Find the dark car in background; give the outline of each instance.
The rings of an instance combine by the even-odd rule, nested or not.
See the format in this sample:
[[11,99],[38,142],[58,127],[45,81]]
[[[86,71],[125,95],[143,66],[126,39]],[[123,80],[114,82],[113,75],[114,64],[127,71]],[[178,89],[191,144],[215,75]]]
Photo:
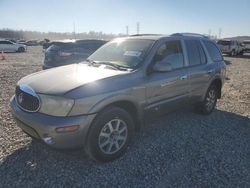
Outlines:
[[52,42],[50,46],[46,49],[44,62],[43,69],[53,68],[54,67],[66,65],[80,62],[85,60],[86,59],[94,52],[100,47],[108,41],[100,40],[77,40],[73,42]]
[[28,46],[36,46],[40,45],[38,40],[29,40],[24,43]]

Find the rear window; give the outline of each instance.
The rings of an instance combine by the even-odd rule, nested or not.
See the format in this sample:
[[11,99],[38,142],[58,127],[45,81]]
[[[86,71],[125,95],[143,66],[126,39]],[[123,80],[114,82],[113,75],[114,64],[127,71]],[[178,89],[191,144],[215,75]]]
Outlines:
[[187,49],[188,56],[189,60],[189,64],[190,66],[204,64],[206,63],[206,57],[203,49],[199,41],[197,40],[185,40],[185,42]]
[[250,41],[244,41],[243,44],[250,44]]
[[216,45],[217,44],[212,43],[214,42],[207,41],[203,41],[206,48],[210,56],[213,61],[219,61],[223,60],[223,58],[220,51]]
[[216,43],[218,44],[223,45],[230,45],[231,43],[231,41],[220,40]]

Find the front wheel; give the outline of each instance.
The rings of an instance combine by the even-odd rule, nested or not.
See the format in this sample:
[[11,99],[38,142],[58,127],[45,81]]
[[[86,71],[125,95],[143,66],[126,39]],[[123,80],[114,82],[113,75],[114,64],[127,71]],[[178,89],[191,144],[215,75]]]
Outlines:
[[86,151],[91,158],[98,161],[111,161],[121,156],[125,151],[132,137],[134,130],[134,123],[132,118],[128,112],[121,108],[117,107],[110,107],[101,112],[96,118],[92,124],[88,135],[86,147]]
[[204,101],[199,104],[198,104],[197,108],[200,113],[206,115],[211,114],[214,109],[216,105],[218,97],[217,87],[215,85],[211,85],[208,90],[205,97]]

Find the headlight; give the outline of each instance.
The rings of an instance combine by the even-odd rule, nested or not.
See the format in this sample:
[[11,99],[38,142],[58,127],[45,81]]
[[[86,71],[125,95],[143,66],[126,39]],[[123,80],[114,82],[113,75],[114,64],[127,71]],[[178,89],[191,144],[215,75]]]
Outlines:
[[74,103],[74,101],[73,99],[69,99],[61,97],[53,96],[44,95],[40,94],[41,102],[41,106],[39,112],[50,115],[55,116],[67,116],[67,115],[70,111]]

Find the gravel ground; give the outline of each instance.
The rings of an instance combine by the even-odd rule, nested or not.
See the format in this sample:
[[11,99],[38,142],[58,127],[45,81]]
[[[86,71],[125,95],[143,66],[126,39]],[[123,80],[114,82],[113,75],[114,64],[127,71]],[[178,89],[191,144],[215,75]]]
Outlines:
[[191,109],[185,109],[151,121],[145,127],[144,131],[137,134],[135,139],[124,156],[113,162],[103,164],[94,162],[88,159],[83,151],[60,151],[51,149],[38,141],[34,141],[18,128],[12,118],[9,107],[9,101],[14,92],[16,82],[25,75],[41,70],[43,55],[41,47],[32,47],[25,53],[8,53],[6,61],[0,61],[0,144],[0,187],[119,187],[250,187],[250,81],[250,55],[243,57],[234,58],[226,57],[227,63],[228,80],[223,89],[223,97],[218,103],[216,110],[210,116],[203,116],[196,114]]

